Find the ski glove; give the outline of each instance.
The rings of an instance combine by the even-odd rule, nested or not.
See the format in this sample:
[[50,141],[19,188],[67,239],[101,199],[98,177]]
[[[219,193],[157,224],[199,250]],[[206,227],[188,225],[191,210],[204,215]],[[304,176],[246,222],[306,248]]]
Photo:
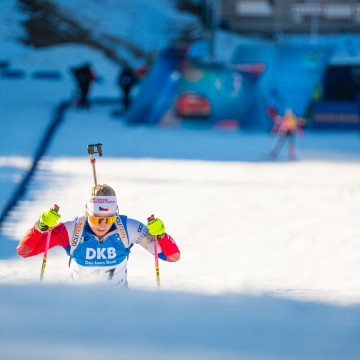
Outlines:
[[156,236],[159,238],[162,238],[166,230],[165,229],[164,223],[158,218],[156,218],[152,215],[148,220],[147,227],[151,235]]
[[61,216],[56,210],[52,209],[47,209],[49,210],[44,211],[40,217],[39,220],[36,225],[37,225],[38,229],[42,231],[48,231],[48,230],[56,225],[58,220]]

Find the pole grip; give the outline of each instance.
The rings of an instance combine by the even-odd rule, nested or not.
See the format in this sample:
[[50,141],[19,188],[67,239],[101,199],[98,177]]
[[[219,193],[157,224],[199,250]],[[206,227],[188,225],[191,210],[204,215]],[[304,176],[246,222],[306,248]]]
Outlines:
[[[46,266],[47,260],[47,255],[50,243],[51,237],[51,227],[47,233],[47,235],[45,247],[43,260],[41,269],[40,280],[41,281],[43,280]],[[58,213],[59,211],[59,206],[56,204],[55,203],[51,209]]]
[[102,145],[103,144],[99,143],[95,146],[97,146],[97,149],[99,157],[103,156],[102,155]]
[[101,158],[102,154],[102,144],[100,143],[96,143],[98,144],[89,144],[87,147],[88,152],[90,156],[90,162],[92,166],[94,182],[95,186],[97,185],[97,180],[95,164],[96,163],[95,154],[96,152]]

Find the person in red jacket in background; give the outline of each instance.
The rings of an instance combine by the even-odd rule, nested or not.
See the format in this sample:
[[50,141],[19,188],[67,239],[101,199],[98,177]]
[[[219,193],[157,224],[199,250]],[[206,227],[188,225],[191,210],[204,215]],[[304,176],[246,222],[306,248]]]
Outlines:
[[292,109],[288,108],[283,116],[277,115],[274,119],[275,124],[270,132],[278,134],[278,138],[273,149],[271,153],[271,158],[276,158],[280,151],[282,146],[286,139],[288,140],[288,155],[290,160],[296,160],[295,149],[295,137],[297,133],[302,134],[302,128],[305,124],[305,119],[298,117],[293,113]]
[[157,252],[160,259],[170,262],[177,262],[180,258],[180,250],[170,235],[166,233],[164,223],[158,218],[152,217],[148,219],[147,225],[137,220],[119,214],[115,191],[109,186],[105,184],[92,187],[90,195],[87,199],[84,215],[73,220],[57,223],[61,215],[53,209],[49,209],[43,212],[39,219],[33,227],[29,229],[17,247],[17,254],[26,258],[44,252],[48,231],[51,230],[50,248],[57,246],[63,247],[70,257],[69,264],[70,274],[74,281],[80,283],[99,282],[127,288],[127,263],[131,249],[134,244],[138,244],[154,255],[154,241],[156,241]]
[[88,97],[92,82],[97,79],[89,63],[84,63],[83,65],[71,69],[77,85],[79,94],[78,93],[79,98],[77,100],[77,106],[84,108],[89,108],[90,104],[88,98]]

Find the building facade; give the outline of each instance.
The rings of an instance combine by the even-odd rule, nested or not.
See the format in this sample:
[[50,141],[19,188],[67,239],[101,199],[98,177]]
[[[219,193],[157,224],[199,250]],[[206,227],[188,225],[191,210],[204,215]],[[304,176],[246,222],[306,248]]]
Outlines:
[[291,34],[334,34],[343,33],[360,34],[360,0],[248,0],[221,0],[220,11],[220,17],[222,26],[244,35],[248,35],[252,34],[273,37],[280,33]]

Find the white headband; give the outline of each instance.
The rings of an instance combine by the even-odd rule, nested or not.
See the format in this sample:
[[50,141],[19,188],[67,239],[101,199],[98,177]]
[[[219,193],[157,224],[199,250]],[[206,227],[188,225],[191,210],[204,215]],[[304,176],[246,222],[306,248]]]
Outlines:
[[93,214],[101,214],[106,216],[110,215],[117,214],[118,210],[117,201],[116,196],[89,196],[87,199],[86,206],[87,210],[88,210]]

